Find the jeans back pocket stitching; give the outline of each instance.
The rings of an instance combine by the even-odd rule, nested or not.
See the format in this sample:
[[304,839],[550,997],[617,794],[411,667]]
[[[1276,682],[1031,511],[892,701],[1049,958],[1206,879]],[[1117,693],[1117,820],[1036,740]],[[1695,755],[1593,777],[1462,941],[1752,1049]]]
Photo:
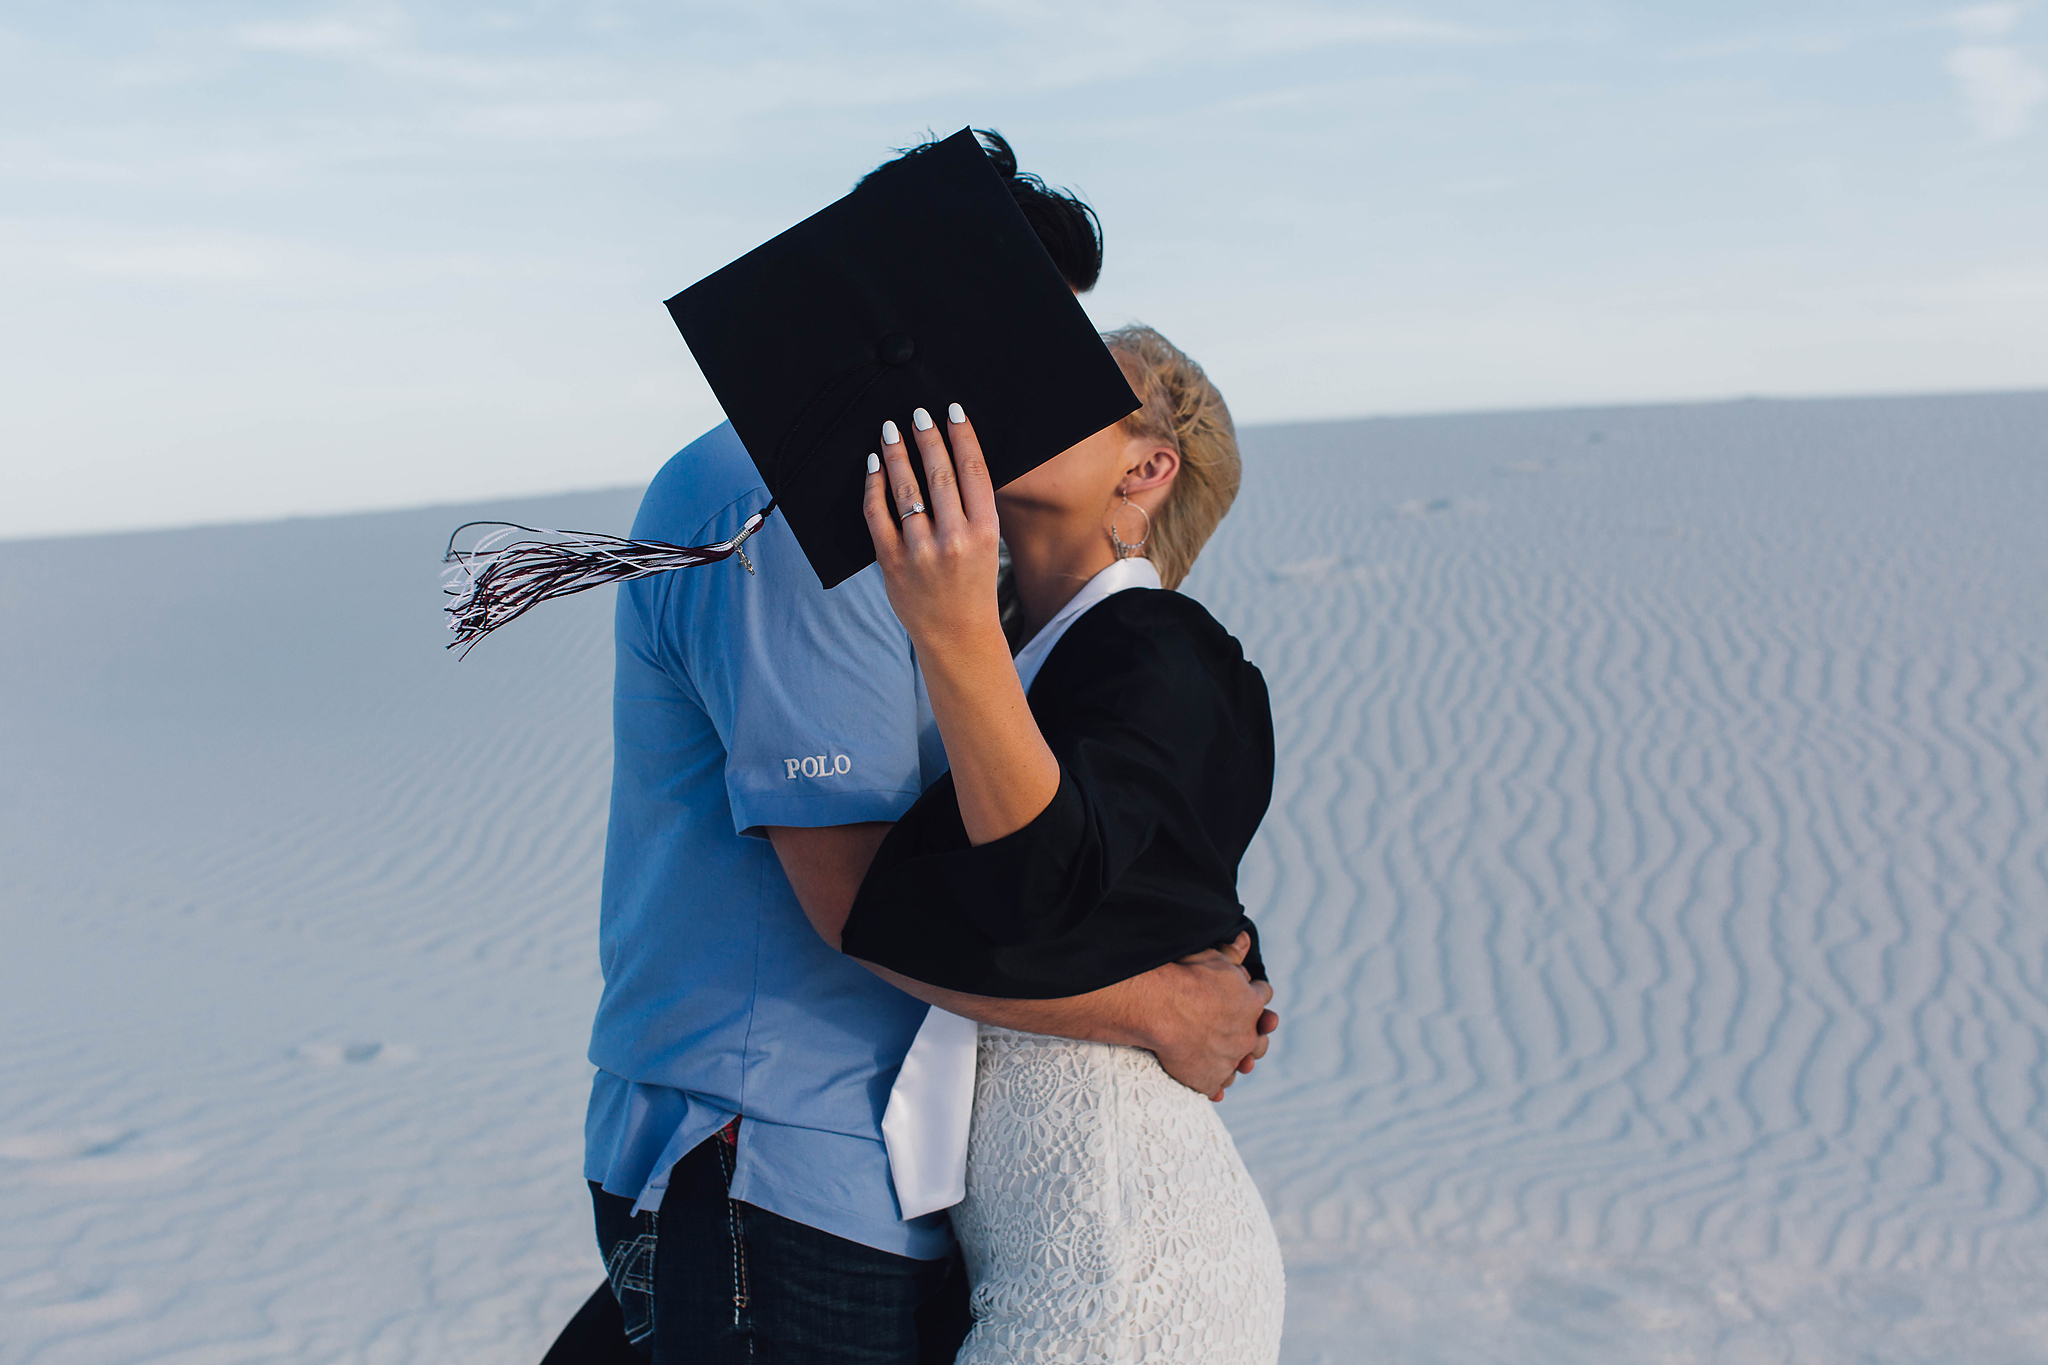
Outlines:
[[622,1240],[614,1246],[606,1261],[606,1273],[621,1308],[628,1341],[636,1345],[651,1335],[654,1325],[654,1294],[658,1237],[658,1214],[650,1210],[637,1218],[647,1228],[629,1240]]

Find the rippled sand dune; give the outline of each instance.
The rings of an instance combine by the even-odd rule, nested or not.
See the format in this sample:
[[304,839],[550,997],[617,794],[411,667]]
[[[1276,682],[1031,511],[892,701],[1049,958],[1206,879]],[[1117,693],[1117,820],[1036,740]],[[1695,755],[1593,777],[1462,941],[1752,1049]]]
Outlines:
[[[1281,749],[1275,807],[1244,869],[1287,1021],[1274,1056],[1224,1106],[1278,1221],[1290,1264],[1290,1362],[2048,1362],[2048,395],[1697,406],[1362,422],[1251,431],[1245,496],[1189,585],[1243,640],[1271,682]],[[433,583],[440,538],[466,514],[622,530],[636,497],[618,492],[469,508],[0,546],[0,1287],[0,1362],[530,1361],[599,1276],[577,1174],[608,752],[607,595],[551,605],[458,663],[443,653]]]

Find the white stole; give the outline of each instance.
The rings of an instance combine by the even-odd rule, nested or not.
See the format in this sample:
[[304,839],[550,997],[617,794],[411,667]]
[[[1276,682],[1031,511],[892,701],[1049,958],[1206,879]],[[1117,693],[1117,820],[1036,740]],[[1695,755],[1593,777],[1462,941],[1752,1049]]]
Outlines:
[[[891,1092],[881,1125],[901,1217],[906,1220],[953,1206],[964,1198],[967,1152],[973,1100],[978,1028],[976,1022],[932,1005],[909,1050]],[[1020,651],[1014,661],[1027,694],[1044,661],[1067,629],[1085,612],[1114,593],[1131,588],[1159,588],[1162,584],[1155,566],[1145,558],[1120,559],[1093,577]]]

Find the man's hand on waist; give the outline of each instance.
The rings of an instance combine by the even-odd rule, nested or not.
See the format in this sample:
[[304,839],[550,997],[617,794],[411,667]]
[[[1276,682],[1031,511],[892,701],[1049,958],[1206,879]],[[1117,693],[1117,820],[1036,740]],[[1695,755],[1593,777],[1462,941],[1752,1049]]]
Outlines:
[[1249,936],[1241,934],[1231,946],[1190,956],[1133,980],[1144,990],[1142,1029],[1152,1036],[1144,1043],[1159,1057],[1162,1067],[1179,1082],[1218,1101],[1239,1074],[1248,1074],[1267,1051],[1279,1017],[1267,1007],[1274,993],[1268,982],[1252,981],[1242,964],[1250,946]]
[[1218,1101],[1238,1075],[1248,1073],[1266,1052],[1279,1019],[1267,1006],[1273,995],[1269,983],[1251,981],[1242,964],[1250,945],[1249,935],[1223,949],[1206,951],[1086,995],[1046,1000],[1013,1000],[963,994],[917,982],[869,962],[862,965],[915,997],[981,1023],[1053,1036],[1146,1048],[1157,1054],[1164,1069],[1178,1081]]

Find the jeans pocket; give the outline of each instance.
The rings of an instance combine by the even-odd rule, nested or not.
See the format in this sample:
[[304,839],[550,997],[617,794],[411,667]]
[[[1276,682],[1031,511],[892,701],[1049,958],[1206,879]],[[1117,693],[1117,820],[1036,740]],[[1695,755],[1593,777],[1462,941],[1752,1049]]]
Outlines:
[[658,1215],[651,1211],[635,1216],[636,1235],[621,1239],[612,1245],[606,1259],[606,1274],[622,1312],[626,1336],[631,1343],[639,1345],[652,1334],[654,1326],[654,1299],[656,1268]]

